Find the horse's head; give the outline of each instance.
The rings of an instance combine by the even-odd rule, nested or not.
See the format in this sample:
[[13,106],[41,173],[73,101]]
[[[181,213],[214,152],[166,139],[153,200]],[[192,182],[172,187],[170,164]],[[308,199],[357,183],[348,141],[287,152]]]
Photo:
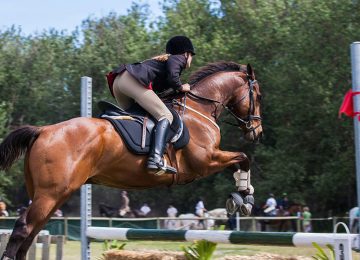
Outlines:
[[255,74],[250,64],[248,64],[246,73],[240,73],[241,77],[244,82],[241,86],[235,88],[232,97],[229,101],[227,105],[228,110],[231,112],[238,122],[240,128],[244,131],[246,140],[255,141],[259,139],[262,135],[262,130],[260,110],[261,102],[261,94],[259,84],[255,78]]
[[[246,140],[257,141],[262,135],[262,130],[260,112],[260,105],[261,95],[259,85],[255,78],[255,73],[250,65],[245,66],[232,62],[217,62],[206,65],[190,76],[189,82],[192,86],[192,90],[189,96],[215,104],[215,110],[211,113],[217,121],[222,109],[218,109],[219,107],[224,108],[234,116],[237,121],[240,128],[244,131]],[[227,73],[217,73],[219,72],[231,72],[233,76],[229,77]]]

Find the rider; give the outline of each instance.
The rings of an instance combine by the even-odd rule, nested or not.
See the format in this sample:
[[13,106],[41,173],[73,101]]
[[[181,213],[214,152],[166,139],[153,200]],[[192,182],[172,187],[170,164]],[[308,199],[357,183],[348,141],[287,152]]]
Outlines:
[[282,195],[282,198],[279,200],[278,205],[280,211],[284,213],[283,214],[284,216],[288,216],[289,214],[289,201],[288,196],[286,192],[285,191]]
[[111,93],[115,98],[120,107],[124,109],[129,108],[134,101],[147,111],[157,120],[147,165],[149,173],[156,173],[162,170],[168,170],[164,164],[163,157],[165,146],[168,140],[166,140],[168,131],[173,119],[171,112],[157,95],[166,90],[172,89],[175,91],[186,92],[190,91],[190,84],[181,84],[180,77],[183,70],[190,67],[193,55],[195,55],[194,47],[190,39],[185,36],[174,36],[166,43],[166,53],[141,62],[130,64],[120,65],[120,67],[114,70],[107,75],[108,82]]
[[276,216],[276,211],[277,203],[276,201],[273,193],[270,193],[268,198],[264,206],[264,213],[269,216]]

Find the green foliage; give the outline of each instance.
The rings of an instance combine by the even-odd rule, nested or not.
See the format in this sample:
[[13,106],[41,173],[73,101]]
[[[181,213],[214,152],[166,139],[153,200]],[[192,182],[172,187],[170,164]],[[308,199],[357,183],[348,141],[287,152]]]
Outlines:
[[217,244],[206,240],[201,240],[193,243],[192,245],[188,246],[182,246],[182,250],[184,251],[186,259],[191,260],[210,260],[213,254],[216,249]]
[[113,240],[111,241],[105,240],[103,244],[103,250],[105,251],[114,249],[117,250],[123,250],[126,244],[127,243],[121,243],[121,242],[117,240]]
[[[120,241],[114,240],[111,241],[105,240],[102,246],[103,250],[103,251],[114,250],[123,250],[126,244],[127,243],[121,243]],[[102,260],[106,258],[106,254],[104,253],[103,252],[101,256],[96,259],[98,260]]]
[[[0,143],[2,140],[2,138],[7,131],[6,122],[7,116],[6,107],[4,102],[1,102],[0,105]],[[3,186],[0,186],[0,200],[6,200],[7,202],[6,194],[4,191],[4,190]],[[9,179],[6,175],[0,174],[0,183],[4,183],[9,184]]]
[[0,141],[2,141],[1,137],[6,133],[8,129],[7,128],[7,117],[6,104],[5,102],[1,102],[0,105]]
[[312,242],[313,246],[318,250],[317,254],[314,256],[312,256],[313,259],[318,260],[335,260],[335,254],[334,247],[332,245],[328,244],[325,246],[328,248],[329,252],[329,257],[322,248],[315,242]]

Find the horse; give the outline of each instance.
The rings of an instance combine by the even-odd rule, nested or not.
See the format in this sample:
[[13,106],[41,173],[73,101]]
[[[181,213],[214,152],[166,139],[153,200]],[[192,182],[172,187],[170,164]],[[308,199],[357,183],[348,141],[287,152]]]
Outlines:
[[[16,222],[5,251],[1,259],[24,259],[33,240],[56,210],[77,190],[84,184],[98,184],[128,190],[152,188],[184,184],[212,175],[225,169],[249,171],[250,162],[244,152],[220,151],[220,127],[216,123],[224,109],[234,117],[246,140],[258,142],[262,135],[261,112],[261,96],[260,87],[251,64],[243,65],[232,62],[215,62],[204,66],[190,76],[191,91],[184,97],[175,98],[179,113],[183,113],[183,120],[189,129],[190,139],[187,145],[174,153],[178,174],[164,174],[160,176],[149,174],[146,169],[147,156],[131,154],[109,121],[98,118],[75,118],[48,126],[23,126],[11,132],[0,145],[0,170],[7,170],[24,153],[24,174],[27,191],[32,203]],[[244,197],[249,195],[249,189],[241,192]],[[169,155],[165,155],[166,161],[171,161]]]
[[210,229],[214,227],[216,223],[216,222],[213,218],[227,218],[227,212],[225,208],[218,208],[216,209],[210,210],[204,213],[204,218],[208,218],[210,219],[201,220],[197,220],[198,216],[192,213],[181,214],[178,216],[179,220],[177,221],[176,228],[179,229],[183,229],[187,230],[192,229]]
[[[261,231],[268,231],[268,229],[273,230],[278,232],[295,231],[296,231],[296,221],[295,221],[291,219],[276,219],[272,220],[261,220],[259,221],[261,226]],[[302,212],[302,207],[300,204],[294,203],[292,204],[291,204],[287,210],[281,209],[276,209],[276,215],[273,217],[282,217],[297,216],[298,212]],[[264,213],[263,209],[260,209],[260,215],[263,216],[268,216]]]
[[99,212],[101,217],[107,217],[126,218],[140,218],[149,217],[149,216],[145,214],[140,210],[136,209],[131,209],[130,207],[130,210],[126,212],[122,215],[119,208],[114,207],[107,205],[103,203],[100,203],[99,206]]
[[178,219],[176,225],[176,229],[190,230],[191,229],[205,229],[205,225],[200,225],[200,221],[196,218],[198,218],[198,216],[192,213],[187,213],[183,214],[178,215]]
[[[211,228],[218,228],[222,226],[228,226],[230,214],[228,214],[228,212],[226,208],[217,208],[207,211],[209,219],[208,223],[208,227]],[[210,219],[212,218],[217,218],[215,219]]]

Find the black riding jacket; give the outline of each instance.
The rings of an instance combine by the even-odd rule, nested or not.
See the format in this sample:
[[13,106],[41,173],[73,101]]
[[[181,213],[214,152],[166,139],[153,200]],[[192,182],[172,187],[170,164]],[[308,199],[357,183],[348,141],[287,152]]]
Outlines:
[[[183,69],[185,69],[187,61],[185,55],[170,55],[167,61],[160,61],[152,59],[146,60],[140,63],[128,64],[122,65],[118,68],[111,72],[115,75],[115,76],[122,72],[126,69],[134,78],[147,88],[152,89],[157,93],[159,93],[170,88],[176,90],[180,89],[182,84],[180,80],[180,76]],[[112,81],[109,85],[112,92]]]

